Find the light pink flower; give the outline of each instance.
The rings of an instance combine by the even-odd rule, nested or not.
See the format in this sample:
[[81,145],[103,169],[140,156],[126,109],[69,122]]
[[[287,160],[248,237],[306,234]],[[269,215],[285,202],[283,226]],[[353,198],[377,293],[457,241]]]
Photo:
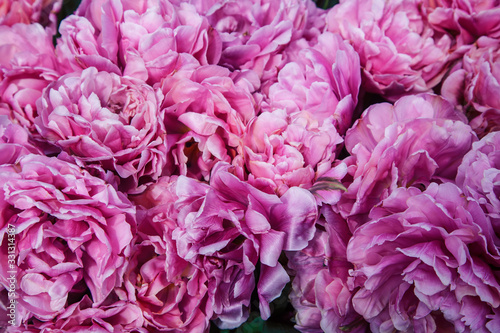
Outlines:
[[347,261],[346,248],[351,235],[346,222],[328,206],[324,206],[321,210],[322,215],[317,226],[315,236],[304,250],[288,253],[288,265],[294,274],[290,299],[292,304],[297,312],[296,317],[296,328],[302,332],[365,332],[366,326],[361,316],[354,311],[351,301],[352,293],[349,287],[350,283],[349,270],[353,268],[352,264]]
[[247,124],[255,117],[257,107],[249,86],[241,81],[245,79],[244,75],[234,78],[228,69],[218,66],[211,65],[200,67],[191,72],[187,71],[184,75],[179,75],[165,80],[162,89],[165,95],[163,106],[166,110],[165,123],[167,129],[171,157],[168,169],[171,174],[175,173],[190,176],[199,179],[203,178],[208,179],[211,170],[218,161],[230,162],[240,148],[242,137],[246,131]]
[[16,24],[11,27],[0,25],[0,67],[0,113],[8,115],[13,120],[35,132],[33,122],[37,114],[36,101],[42,94],[44,88],[58,77],[56,60],[51,36],[38,24]]
[[393,105],[386,103],[376,104],[369,107],[346,134],[346,147],[351,156],[344,160],[348,167],[348,176],[344,181],[347,191],[342,196],[337,206],[344,217],[348,217],[355,225],[364,222],[370,209],[388,196],[398,187],[417,186],[425,187],[433,180],[454,180],[461,159],[470,149],[473,142],[477,140],[473,131],[464,121],[465,117],[448,102],[439,96],[428,94],[403,97]]
[[162,94],[145,83],[106,72],[99,72],[94,68],[89,68],[80,73],[66,74],[49,86],[37,103],[39,115],[35,122],[39,132],[45,139],[89,165],[97,164],[118,174],[121,179],[120,188],[126,191],[137,192],[144,190],[144,185],[159,177],[166,162],[166,134],[163,122],[164,113],[160,108]]
[[500,129],[500,102],[495,96],[500,93],[500,42],[496,39],[481,37],[464,56],[461,63],[453,69],[451,73],[446,79],[443,84],[442,91],[442,95],[457,105],[463,105],[463,109],[470,121],[471,127],[481,136]]
[[500,279],[496,271],[500,261],[498,249],[499,239],[494,235],[490,223],[475,200],[466,199],[458,187],[451,183],[438,185],[434,182],[423,192],[413,187],[399,188],[370,213],[371,221],[358,228],[349,242],[347,249],[347,259],[354,264],[353,276],[360,282],[361,289],[353,296],[353,308],[368,321],[373,332],[413,331],[418,332],[431,332],[452,330],[459,332],[488,332],[489,320],[495,316],[500,303]]
[[[265,320],[270,316],[269,302],[278,297],[289,279],[288,275],[278,260],[282,251],[296,251],[305,247],[314,234],[314,224],[316,220],[317,210],[314,198],[308,191],[295,187],[288,190],[281,198],[260,191],[240,180],[230,172],[231,168],[227,164],[219,163],[214,167],[209,185],[204,184],[183,176],[178,178],[176,192],[178,199],[175,204],[178,213],[177,226],[173,233],[173,238],[176,242],[178,255],[203,270],[209,278],[209,290],[213,297],[214,322],[221,328],[232,328],[237,327],[246,320],[249,314],[250,298],[256,285],[261,316]],[[255,275],[256,266],[260,261],[260,273],[256,282]]]
[[[7,241],[7,225],[12,224],[15,229],[16,270],[17,292],[19,296],[17,307],[25,323],[31,318],[43,321],[48,321],[65,312],[72,303],[81,299],[88,292],[96,305],[101,304],[116,287],[121,285],[123,271],[126,267],[126,258],[130,253],[130,245],[135,229],[135,209],[125,196],[100,179],[94,177],[77,166],[54,158],[30,154],[19,158],[14,165],[5,164],[0,168],[1,200],[0,240]],[[6,265],[2,265],[1,282],[6,288],[8,274]]]
[[60,11],[63,0],[11,0],[9,1],[3,1],[0,5],[0,25],[4,25],[11,26],[17,23],[29,24],[34,23],[39,23],[43,26],[49,28],[50,34],[56,34],[57,13]]
[[338,147],[343,141],[333,125],[332,117],[321,122],[316,120],[313,114],[306,112],[299,112],[289,115],[282,108],[271,112],[263,112],[251,122],[243,139],[244,155],[240,156],[233,163],[241,168],[240,174],[244,174],[244,165],[249,174],[243,176],[253,185],[267,192],[282,195],[291,187],[298,186],[309,188],[321,177],[336,177],[340,178],[344,176],[341,170],[332,170],[332,163],[335,158]]
[[363,85],[368,91],[380,94],[386,98],[393,101],[402,95],[428,91],[440,82],[447,69],[450,56],[451,38],[447,34],[435,31],[429,26],[424,15],[420,10],[420,1],[414,0],[357,0],[353,1],[342,1],[330,10],[327,17],[327,30],[340,33],[344,39],[350,42],[359,54],[363,77]]

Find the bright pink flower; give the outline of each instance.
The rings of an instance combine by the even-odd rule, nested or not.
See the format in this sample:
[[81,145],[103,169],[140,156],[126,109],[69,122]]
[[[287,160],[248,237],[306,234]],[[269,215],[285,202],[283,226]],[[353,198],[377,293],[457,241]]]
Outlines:
[[121,75],[121,70],[114,60],[108,57],[107,50],[99,41],[99,37],[94,26],[84,17],[72,15],[62,21],[59,28],[61,36],[57,41],[57,57],[59,68],[62,73],[66,73],[79,72],[88,67],[94,67],[100,70]]
[[359,314],[354,311],[351,303],[352,293],[349,287],[350,281],[349,272],[353,267],[351,263],[347,261],[346,248],[351,235],[346,222],[328,206],[324,206],[321,211],[322,217],[318,222],[315,236],[304,250],[288,253],[288,265],[294,275],[290,297],[291,302],[297,312],[296,317],[296,328],[302,332],[365,332],[366,326]]
[[291,41],[302,37],[307,19],[308,14],[306,2],[298,0],[252,0],[208,1],[199,0],[195,2],[198,7],[207,17],[210,23],[220,34],[222,41],[222,56],[219,64],[232,69],[253,69],[263,81],[276,77],[277,71],[283,60],[282,52]]
[[352,298],[354,309],[368,321],[373,332],[411,331],[420,332],[431,332],[452,330],[459,332],[488,332],[489,322],[500,305],[500,278],[497,273],[500,257],[498,250],[500,240],[494,235],[491,225],[476,201],[465,197],[458,187],[451,183],[440,184],[433,183],[423,192],[414,187],[397,189],[378,207],[374,208],[370,214],[371,221],[358,228],[349,242],[347,249],[347,258],[356,267],[352,274],[356,278],[361,287]]
[[344,161],[348,166],[348,175],[345,181],[348,188],[339,202],[338,207],[343,216],[353,220],[354,225],[364,222],[370,209],[388,196],[398,187],[417,186],[426,186],[433,180],[454,180],[461,158],[469,151],[473,142],[477,140],[473,131],[464,121],[465,117],[448,102],[439,96],[428,94],[403,97],[393,105],[386,103],[376,104],[369,107],[346,134],[346,147],[351,156]]
[[446,79],[443,84],[442,91],[442,95],[457,105],[463,104],[463,109],[470,121],[471,127],[481,136],[500,129],[500,101],[496,97],[500,92],[500,41],[482,36],[464,56],[462,62],[452,70],[451,74]]
[[11,26],[17,23],[29,24],[34,23],[38,23],[45,27],[49,27],[50,34],[55,34],[56,30],[57,14],[61,8],[63,0],[11,0],[7,1],[3,1],[0,5],[0,25],[4,25]]
[[0,114],[6,114],[16,122],[35,132],[33,122],[37,114],[36,101],[42,94],[44,88],[58,77],[55,54],[51,36],[38,24],[17,24],[11,27],[0,25],[0,67]]
[[160,3],[122,0],[123,1],[108,1],[84,2],[78,12],[84,14],[84,17],[68,17],[61,25],[61,38],[58,44],[58,51],[66,68],[81,69],[94,66],[101,70],[110,71],[111,66],[121,74],[146,81],[152,85],[161,82],[163,78],[175,72],[179,62],[190,62],[198,65],[216,64],[220,59],[221,43],[217,32],[209,24],[206,18],[198,14],[193,6],[185,2],[175,6],[166,1]]
[[159,177],[166,162],[166,134],[163,122],[164,113],[160,108],[162,97],[161,92],[142,82],[105,72],[99,72],[94,68],[89,68],[80,73],[66,74],[49,86],[37,103],[39,116],[36,120],[37,130],[45,139],[89,165],[94,164],[101,165],[104,169],[116,172],[121,179],[120,188],[130,192],[139,192],[145,189],[143,185]]
[[29,138],[29,132],[24,128],[12,122],[5,116],[0,116],[0,165],[5,164],[15,164],[18,158],[32,153],[41,155],[42,153],[33,143]]
[[[288,275],[278,260],[282,251],[296,251],[304,248],[313,236],[317,212],[315,200],[308,191],[295,187],[288,190],[281,198],[259,191],[247,183],[240,180],[230,172],[231,168],[227,164],[219,163],[213,168],[210,186],[182,176],[178,178],[176,192],[179,199],[174,204],[178,212],[177,226],[173,233],[179,256],[203,270],[209,278],[209,291],[213,297],[214,321],[220,328],[235,328],[246,320],[249,314],[250,298],[255,286],[260,302],[259,306],[262,318],[267,319],[270,315],[269,302],[278,297],[289,279]],[[260,272],[257,282],[255,278],[255,268],[260,261]]]
[[203,178],[208,179],[211,170],[218,161],[230,162],[237,152],[249,121],[255,117],[257,107],[248,85],[237,82],[245,79],[244,76],[234,79],[229,70],[223,67],[212,65],[200,67],[193,71],[179,74],[165,80],[162,86],[165,97],[163,105],[166,109],[165,120],[168,136],[171,157],[168,169],[171,174],[175,173],[190,176],[199,179]]
[[380,94],[393,101],[402,95],[428,91],[440,82],[447,69],[450,55],[451,38],[446,34],[435,31],[430,27],[420,9],[420,0],[356,0],[354,1],[342,1],[331,9],[327,17],[327,30],[341,34],[343,38],[350,42],[359,54],[363,77],[363,85],[368,91]]
[[[7,242],[6,233],[8,223],[15,227],[16,253],[16,280],[18,284],[19,302],[17,306],[26,323],[31,317],[43,321],[49,321],[66,311],[68,306],[89,292],[95,305],[101,304],[116,287],[122,285],[123,271],[126,267],[126,258],[130,253],[130,245],[135,229],[135,208],[124,195],[118,192],[110,185],[74,165],[54,158],[31,154],[18,158],[15,165],[4,164],[0,170],[1,197],[0,206],[2,213],[0,223],[0,238]],[[2,264],[1,283],[7,287],[7,266]]]
[[450,33],[456,36],[458,45],[470,44],[474,43],[476,39],[482,36],[488,36],[494,38],[500,38],[500,9],[497,1],[493,0],[480,1],[476,0],[423,0],[423,8],[427,15],[429,23],[436,29]]
[[494,132],[485,136],[478,142],[474,143],[470,152],[465,155],[458,169],[456,180],[457,185],[463,189],[464,193],[478,201],[487,215],[491,220],[496,233],[500,236],[500,199],[499,195],[500,189],[500,132]]
[[137,304],[142,310],[145,320],[145,327],[150,330],[184,332],[206,332],[209,326],[209,321],[212,316],[212,302],[208,290],[208,277],[203,271],[178,256],[176,245],[172,238],[172,232],[176,226],[177,211],[175,209],[175,202],[178,198],[175,193],[176,179],[163,177],[154,185],[150,186],[146,192],[135,199],[147,205],[150,209],[141,208],[138,212],[138,234],[134,242],[128,269],[125,274],[124,294],[123,298]]
[[338,132],[342,134],[351,126],[353,112],[356,105],[361,80],[359,66],[359,56],[348,43],[343,41],[339,35],[326,32],[317,37],[317,43],[310,47],[303,49],[294,57],[293,62],[288,62],[280,71],[278,75],[278,82],[270,87],[268,102],[271,108],[283,108],[290,114],[306,110],[314,118],[321,122],[328,118],[333,116],[333,123]]

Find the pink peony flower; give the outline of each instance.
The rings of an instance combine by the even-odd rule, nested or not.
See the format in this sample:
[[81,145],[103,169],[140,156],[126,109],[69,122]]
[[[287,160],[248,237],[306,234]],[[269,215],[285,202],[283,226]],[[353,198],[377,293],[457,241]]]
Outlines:
[[0,25],[12,26],[17,23],[29,24],[34,23],[39,23],[48,29],[52,35],[56,33],[57,14],[61,8],[63,0],[11,0],[9,1],[3,1],[0,5]]
[[164,81],[162,88],[165,95],[163,106],[166,110],[165,120],[170,148],[171,162],[167,168],[171,175],[175,173],[201,179],[208,179],[212,168],[219,161],[230,162],[240,148],[242,137],[246,131],[247,123],[256,116],[256,103],[251,93],[252,87],[241,81],[245,79],[244,75],[235,78],[228,69],[218,66],[210,65],[200,67],[192,71],[187,71]]
[[424,15],[420,9],[420,2],[415,0],[358,0],[354,1],[342,1],[330,10],[327,17],[327,30],[341,34],[343,38],[350,42],[359,54],[363,77],[363,85],[367,91],[383,95],[387,99],[394,101],[402,95],[428,91],[440,82],[447,69],[450,58],[451,37],[446,34],[436,31],[427,23]]
[[365,332],[366,326],[361,316],[354,311],[351,303],[352,293],[349,287],[350,283],[349,270],[353,268],[352,264],[347,261],[346,248],[351,235],[346,222],[328,206],[324,206],[321,210],[322,215],[317,226],[315,237],[311,240],[306,248],[300,251],[288,253],[288,265],[294,275],[290,297],[291,302],[297,312],[296,317],[296,328],[302,332]]
[[458,169],[456,180],[457,185],[462,188],[465,194],[473,198],[479,202],[486,214],[491,220],[495,231],[500,237],[500,199],[498,194],[500,189],[499,185],[500,175],[500,132],[494,132],[483,137],[480,141],[473,144],[472,150],[465,155]]
[[0,67],[0,114],[6,114],[14,121],[28,128],[31,132],[35,132],[33,122],[37,115],[36,101],[42,94],[43,89],[51,82],[57,79],[58,75],[55,55],[51,36],[38,24],[16,24],[11,27],[0,25]]
[[39,132],[45,139],[88,164],[97,164],[108,170],[116,172],[121,179],[120,188],[130,192],[139,192],[145,189],[144,185],[158,178],[166,161],[166,134],[163,122],[164,113],[160,108],[162,94],[142,82],[105,72],[99,72],[94,68],[89,68],[80,73],[66,74],[49,86],[37,103],[39,115],[35,122]]
[[255,1],[251,0],[209,1],[198,1],[194,1],[200,11],[205,14],[211,24],[220,34],[222,42],[222,56],[219,64],[232,69],[250,69],[255,71],[263,82],[276,77],[278,69],[281,65],[283,60],[282,52],[290,42],[302,37],[307,20],[308,12],[307,2],[299,0],[261,0]]
[[19,125],[11,122],[7,117],[2,115],[0,118],[0,165],[7,164],[15,164],[17,160],[21,157],[32,153],[41,155],[42,153],[33,143],[29,138],[29,134],[27,130]]
[[70,15],[61,22],[59,29],[61,36],[57,41],[57,53],[58,67],[62,73],[66,73],[79,72],[89,67],[94,67],[101,71],[105,71],[121,75],[122,71],[118,64],[109,57],[108,51],[99,39],[99,35],[96,33],[96,29],[87,18],[74,15]]
[[442,95],[457,105],[462,105],[467,116],[469,118],[471,127],[477,132],[479,136],[483,136],[492,131],[496,131],[500,129],[500,103],[495,96],[500,93],[500,75],[499,71],[500,63],[500,44],[498,40],[484,37],[481,37],[475,44],[464,56],[462,62],[452,70],[451,74],[446,79],[443,84],[442,91]]
[[413,187],[396,189],[379,207],[374,208],[370,214],[371,221],[358,228],[349,242],[347,249],[347,258],[355,267],[351,274],[357,279],[361,287],[352,298],[354,309],[368,321],[373,332],[413,331],[418,332],[452,331],[463,332],[488,332],[494,323],[489,320],[495,317],[500,303],[500,278],[497,273],[500,257],[498,250],[499,240],[493,233],[490,223],[475,200],[466,199],[458,187],[451,183],[441,184],[433,183],[423,192]]
[[[18,301],[17,308],[24,325],[34,318],[40,321],[50,321],[65,312],[69,306],[78,301],[89,291],[95,306],[103,303],[114,288],[121,285],[123,281],[122,275],[126,265],[126,258],[130,253],[130,245],[135,229],[135,209],[125,196],[109,185],[73,164],[45,156],[29,154],[18,158],[15,164],[5,164],[0,168],[1,200],[0,239],[7,243],[7,228],[9,224],[15,228],[16,274]],[[1,265],[1,282],[6,289],[9,267]]]
[[27,327],[36,326],[36,332],[104,332],[102,333],[122,332],[147,333],[146,329],[142,328],[144,320],[141,310],[137,305],[122,301],[118,301],[108,305],[102,305],[97,308],[87,295],[82,300],[67,307],[64,312],[51,322],[39,323]]
[[288,62],[280,71],[278,75],[278,82],[270,87],[268,103],[272,109],[283,108],[291,115],[297,112],[306,111],[315,119],[322,122],[331,117],[338,132],[342,134],[351,126],[353,113],[356,104],[361,80],[359,68],[359,56],[348,43],[343,41],[339,35],[326,32],[317,37],[317,43],[298,52],[293,62]]
[[138,305],[142,310],[145,320],[145,326],[149,331],[206,332],[209,326],[209,321],[212,316],[212,302],[208,292],[208,277],[203,271],[178,256],[176,245],[172,238],[172,232],[176,226],[177,214],[174,203],[178,199],[175,193],[176,179],[163,177],[154,185],[150,186],[146,192],[136,198],[136,202],[141,202],[147,205],[149,209],[141,208],[138,212],[138,235],[134,242],[124,285],[126,292],[122,297]]
[[464,123],[465,117],[449,103],[439,96],[428,94],[403,97],[393,105],[386,103],[376,104],[369,107],[346,134],[346,147],[351,156],[344,160],[348,167],[348,177],[344,180],[347,190],[342,196],[337,206],[343,216],[350,220],[353,226],[366,221],[366,215],[372,207],[379,203],[398,187],[419,186],[426,187],[432,180],[441,181],[449,181],[454,179],[462,158],[470,149],[473,142],[477,140],[471,128]]
[[476,39],[482,36],[488,36],[494,38],[500,38],[500,9],[497,2],[494,0],[483,1],[471,0],[460,1],[448,0],[430,1],[423,1],[423,8],[427,15],[429,23],[436,29],[449,32],[456,36],[458,45],[470,44],[474,43]]
[[68,17],[61,25],[61,38],[57,48],[64,68],[73,70],[95,67],[101,70],[112,71],[146,81],[150,84],[160,83],[163,78],[174,73],[179,62],[186,62],[198,65],[216,64],[220,59],[221,44],[218,34],[208,23],[206,18],[198,14],[193,6],[187,3],[181,3],[176,6],[166,1],[160,3],[122,0],[124,1],[96,1],[95,3],[84,1],[78,12],[85,15],[84,17]]
[[237,158],[234,163],[241,169],[240,174],[244,174],[244,166],[248,171],[248,175],[243,176],[253,185],[267,192],[282,195],[290,188],[296,186],[302,186],[309,189],[319,178],[327,176],[341,178],[345,175],[341,170],[331,170],[331,166],[336,154],[337,147],[343,142],[335,128],[331,117],[323,122],[317,121],[314,116],[305,111],[289,115],[283,110],[278,109],[272,112],[263,112],[251,122],[243,139],[244,149],[244,155]]
[[[176,228],[173,232],[173,238],[176,242],[178,255],[202,270],[209,278],[208,285],[209,291],[213,298],[214,322],[221,328],[232,328],[237,327],[246,320],[249,314],[250,298],[256,285],[261,316],[265,320],[270,316],[269,302],[278,297],[289,279],[288,275],[278,260],[282,251],[296,251],[304,248],[313,236],[317,212],[315,200],[308,191],[295,187],[288,190],[281,198],[260,191],[230,173],[231,167],[220,162],[214,167],[209,186],[184,176],[178,177],[176,191],[177,199],[175,206],[178,212]],[[255,282],[255,269],[260,262],[260,274]]]

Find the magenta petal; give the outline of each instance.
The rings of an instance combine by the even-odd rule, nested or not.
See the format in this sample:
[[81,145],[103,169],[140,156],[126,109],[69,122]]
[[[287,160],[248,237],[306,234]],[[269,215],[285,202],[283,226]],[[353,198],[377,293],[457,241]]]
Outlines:
[[270,313],[269,302],[280,296],[281,293],[286,284],[290,281],[290,279],[284,268],[279,264],[274,267],[264,266],[266,265],[261,265],[261,269],[260,274],[259,281],[257,286],[259,299],[259,306],[260,312],[262,319],[266,320],[270,317]]
[[297,187],[291,187],[281,198],[283,203],[272,208],[272,213],[274,218],[273,227],[280,231],[284,231],[287,235],[286,243],[283,250],[295,251],[303,249],[313,237],[315,231],[314,227],[318,214],[316,202],[312,194],[307,190]]

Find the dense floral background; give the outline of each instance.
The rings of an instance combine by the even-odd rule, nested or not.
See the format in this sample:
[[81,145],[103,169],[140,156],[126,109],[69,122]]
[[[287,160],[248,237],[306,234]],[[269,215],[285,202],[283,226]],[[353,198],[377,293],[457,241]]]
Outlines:
[[300,0],[11,0],[0,2],[0,269],[0,332],[240,332],[500,332],[500,3],[496,0],[343,0],[339,2]]

